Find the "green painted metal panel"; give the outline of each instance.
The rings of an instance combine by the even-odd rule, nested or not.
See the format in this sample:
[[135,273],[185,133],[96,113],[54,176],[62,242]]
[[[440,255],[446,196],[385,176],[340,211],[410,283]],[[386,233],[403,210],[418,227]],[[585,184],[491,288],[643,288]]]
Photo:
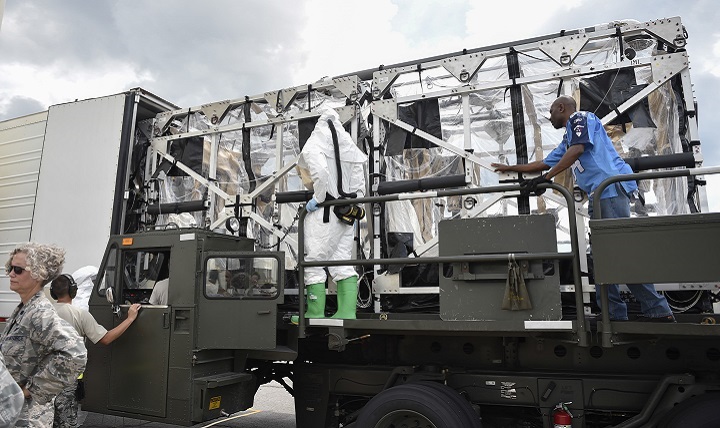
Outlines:
[[662,283],[685,282],[713,282],[720,279],[720,265],[717,258],[716,248],[720,238],[720,213],[698,213],[672,216],[644,217],[621,219],[590,220],[592,246],[596,283]]
[[[525,280],[533,308],[528,310],[510,311],[501,309],[508,273],[508,262],[485,262],[453,263],[452,275],[440,275],[440,314],[442,319],[448,321],[469,321],[558,320],[562,318],[560,297],[558,264],[555,260],[539,261],[517,261],[525,275]],[[525,216],[484,218],[444,221],[439,224],[439,255],[444,256],[516,253],[517,254],[558,252],[554,217],[550,215],[531,215]]]
[[170,330],[167,326],[170,313],[170,308],[142,308],[138,317],[129,329],[111,345],[111,365],[110,378],[107,386],[109,390],[109,409],[143,415],[165,417],[166,411]]

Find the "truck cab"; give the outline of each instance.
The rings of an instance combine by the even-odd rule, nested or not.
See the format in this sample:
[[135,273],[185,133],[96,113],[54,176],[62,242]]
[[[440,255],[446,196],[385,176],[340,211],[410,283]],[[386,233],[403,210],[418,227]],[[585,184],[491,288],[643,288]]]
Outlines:
[[[290,348],[277,346],[285,341],[277,330],[278,303],[283,301],[284,260],[278,252],[253,252],[253,240],[217,234],[197,229],[178,229],[132,235],[115,236],[110,239],[89,304],[91,314],[102,324],[109,328],[116,326],[126,317],[129,304],[142,303],[141,311],[133,326],[110,347],[89,345],[89,360],[85,379],[93,394],[88,395],[83,407],[90,411],[143,418],[182,425],[218,417],[224,413],[232,413],[249,408],[258,385],[254,375],[245,371],[247,359],[255,357],[257,352],[266,352],[276,358],[283,354],[290,360],[295,354]],[[163,282],[167,282],[167,301],[150,303],[154,288]]]

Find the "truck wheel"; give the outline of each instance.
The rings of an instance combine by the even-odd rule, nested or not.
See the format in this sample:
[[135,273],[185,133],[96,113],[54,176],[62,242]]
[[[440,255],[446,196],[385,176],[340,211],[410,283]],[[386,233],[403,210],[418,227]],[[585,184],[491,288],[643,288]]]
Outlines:
[[457,407],[457,409],[466,415],[466,424],[462,426],[465,428],[481,428],[481,418],[475,411],[468,401],[452,388],[446,385],[440,383],[428,381],[429,382],[419,382],[418,384],[427,386],[447,396]]
[[426,382],[401,385],[385,390],[370,400],[361,413],[357,422],[357,428],[390,428],[402,426],[416,426],[426,428],[455,428],[460,427],[477,428],[481,427],[479,419],[469,404],[452,389],[439,384],[431,385]]
[[672,409],[663,417],[663,421],[658,426],[658,428],[685,428],[689,427],[698,428],[712,428],[720,426],[720,412],[717,411],[720,409],[720,393],[708,393],[689,399],[679,404]]

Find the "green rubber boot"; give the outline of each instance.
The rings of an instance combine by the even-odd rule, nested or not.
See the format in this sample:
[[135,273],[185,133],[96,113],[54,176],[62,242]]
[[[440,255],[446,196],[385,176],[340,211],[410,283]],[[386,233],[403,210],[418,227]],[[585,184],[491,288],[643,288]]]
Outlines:
[[325,283],[318,283],[314,284],[307,285],[307,309],[305,315],[306,318],[325,318],[325,306],[326,298]]
[[356,311],[358,287],[358,276],[353,276],[337,282],[337,292],[338,310],[331,318],[348,319],[356,319]]
[[[307,295],[306,299],[307,305],[307,309],[305,313],[305,318],[325,318],[325,302],[326,300],[325,283],[318,283],[314,284],[306,285]],[[299,320],[299,316],[292,316],[290,321],[294,324],[298,324]]]

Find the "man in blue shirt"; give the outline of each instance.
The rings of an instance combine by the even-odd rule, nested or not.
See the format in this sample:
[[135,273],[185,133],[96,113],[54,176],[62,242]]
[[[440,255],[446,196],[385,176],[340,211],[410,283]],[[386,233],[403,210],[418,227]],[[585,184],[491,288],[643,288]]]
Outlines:
[[[589,209],[591,218],[593,207],[594,191],[603,180],[616,175],[633,173],[631,167],[619,156],[598,117],[591,112],[577,111],[577,103],[571,96],[560,96],[550,106],[550,121],[555,129],[565,128],[565,133],[561,143],[544,159],[525,164],[513,165],[492,164],[496,172],[534,172],[549,171],[525,184],[534,191],[539,183],[549,183],[550,179],[570,167],[576,183],[590,198]],[[657,293],[653,284],[627,284],[629,289],[640,303],[643,316],[642,320],[664,322],[675,322],[674,317],[665,297]],[[629,196],[637,190],[637,181],[625,181],[607,187],[600,196],[601,218],[619,218],[630,217]],[[627,307],[620,297],[619,288],[615,283],[608,286],[609,302],[609,311],[611,320],[628,320]],[[599,292],[596,299],[600,306]]]

